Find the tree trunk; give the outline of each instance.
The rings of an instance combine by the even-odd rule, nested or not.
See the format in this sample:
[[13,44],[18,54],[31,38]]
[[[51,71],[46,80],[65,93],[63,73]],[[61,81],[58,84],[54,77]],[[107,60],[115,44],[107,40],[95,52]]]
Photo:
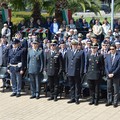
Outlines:
[[67,0],[57,0],[56,4],[55,5],[55,17],[57,18],[58,22],[62,23],[61,22],[63,21],[62,10],[66,8],[67,4]]
[[39,18],[41,21],[41,12],[40,3],[39,2],[35,2],[34,4],[33,11],[32,15],[30,16],[34,18],[34,22],[36,22]]

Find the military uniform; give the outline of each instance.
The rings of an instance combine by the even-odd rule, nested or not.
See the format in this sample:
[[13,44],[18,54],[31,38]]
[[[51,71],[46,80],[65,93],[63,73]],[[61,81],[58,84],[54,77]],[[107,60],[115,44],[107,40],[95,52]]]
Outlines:
[[101,55],[97,53],[96,52],[93,56],[92,52],[91,54],[87,56],[87,64],[86,68],[87,72],[87,78],[88,80],[90,93],[91,99],[90,105],[93,104],[97,105],[98,104],[99,96],[99,84],[100,80],[102,77],[102,75],[104,71],[104,59],[103,55]]
[[[68,50],[66,54],[66,73],[67,73],[70,84],[71,98],[70,102],[69,100],[68,103],[76,102],[76,104],[79,104],[80,92],[80,86],[81,80],[84,70],[84,52],[82,50],[80,51],[76,49],[75,51],[71,50]],[[77,45],[78,43],[77,41],[77,43],[75,42]],[[71,41],[72,45],[74,42],[72,43]]]
[[55,50],[53,51],[51,50],[45,53],[45,69],[47,73],[50,87],[50,91],[51,95],[49,100],[50,100],[54,99],[56,102],[58,94],[59,80],[59,76],[62,70],[62,57],[61,53]]
[[[30,79],[31,94],[32,95],[31,98],[35,98],[35,96],[38,100],[39,99],[40,91],[40,78],[41,80],[40,75],[42,74],[43,68],[43,54],[42,49],[38,48],[36,50],[32,48],[31,47],[28,51],[27,60],[27,67]],[[33,41],[32,44],[36,44],[34,43],[38,44],[38,41]]]
[[[12,83],[12,87],[13,93],[11,96],[15,96],[16,95],[18,97],[20,97],[21,88],[22,78],[22,74],[19,72],[24,71],[24,63],[23,54],[23,50],[17,47],[18,48],[12,48],[9,50],[8,57],[8,70],[9,70]],[[20,41],[17,39],[16,38],[13,42],[13,44],[19,44]]]

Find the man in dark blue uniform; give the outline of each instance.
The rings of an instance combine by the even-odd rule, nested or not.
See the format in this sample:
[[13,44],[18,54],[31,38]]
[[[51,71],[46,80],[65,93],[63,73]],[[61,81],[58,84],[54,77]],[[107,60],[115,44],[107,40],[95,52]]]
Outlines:
[[12,88],[13,94],[12,92],[11,97],[13,96],[20,97],[21,95],[21,87],[22,79],[22,75],[24,72],[24,64],[23,51],[20,47],[19,49],[19,45],[20,41],[18,39],[14,39],[12,43],[12,47],[9,51],[8,56],[8,73],[10,73],[10,75],[12,83]]
[[99,54],[98,51],[98,44],[94,43],[96,44],[93,43],[91,47],[91,54],[88,54],[87,59],[86,72],[87,70],[87,77],[89,85],[89,89],[91,98],[91,100],[89,104],[89,105],[93,105],[92,104],[98,105],[99,95],[99,87],[100,81],[102,77],[104,70],[104,59],[103,55]]
[[66,73],[67,73],[70,84],[70,88],[71,96],[70,102],[69,100],[68,103],[73,103],[75,102],[77,104],[81,103],[79,101],[81,91],[80,88],[81,80],[84,70],[84,53],[81,49],[81,51],[77,49],[78,43],[78,41],[74,39],[71,41],[72,47],[72,49],[67,51],[66,56]]
[[59,92],[58,89],[59,91],[58,87],[59,89],[59,75],[61,74],[62,70],[62,57],[61,53],[57,51],[57,46],[56,41],[52,40],[51,45],[50,51],[46,52],[45,55],[45,61],[44,65],[45,63],[45,67],[44,69],[46,70],[48,77],[50,89],[50,98],[47,100],[52,100],[57,101],[57,97]]

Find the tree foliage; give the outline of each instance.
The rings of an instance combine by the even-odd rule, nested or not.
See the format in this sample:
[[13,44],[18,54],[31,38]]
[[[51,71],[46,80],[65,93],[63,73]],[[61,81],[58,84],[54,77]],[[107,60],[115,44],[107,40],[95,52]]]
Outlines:
[[116,0],[115,3],[114,8],[115,6],[115,12],[120,12],[120,0]]

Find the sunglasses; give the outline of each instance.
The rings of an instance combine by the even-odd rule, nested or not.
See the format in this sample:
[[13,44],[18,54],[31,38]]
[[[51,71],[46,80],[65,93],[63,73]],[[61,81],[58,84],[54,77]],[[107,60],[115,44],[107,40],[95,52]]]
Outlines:
[[38,43],[34,43],[32,44],[38,45]]
[[109,46],[107,45],[102,45],[105,46]]
[[53,46],[57,46],[54,44],[50,45]]
[[109,49],[112,50],[116,50],[113,48]]
[[90,47],[93,49],[97,49],[97,47]]

